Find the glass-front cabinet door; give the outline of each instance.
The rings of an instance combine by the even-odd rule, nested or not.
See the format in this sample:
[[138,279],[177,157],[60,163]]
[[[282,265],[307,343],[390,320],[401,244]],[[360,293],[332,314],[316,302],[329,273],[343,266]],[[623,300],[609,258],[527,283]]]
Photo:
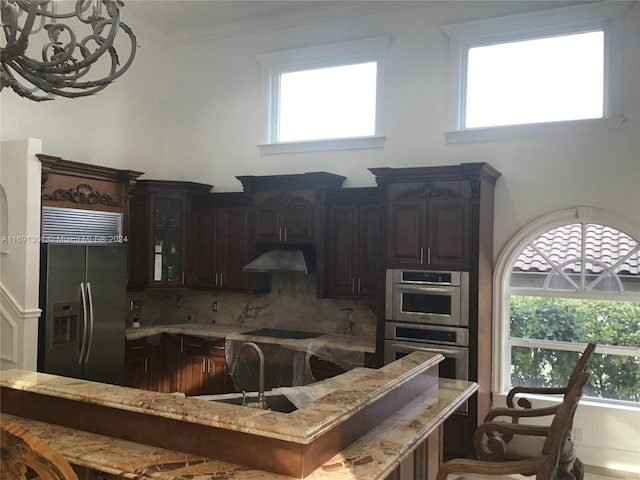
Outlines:
[[159,282],[177,284],[183,284],[183,232],[184,216],[183,212],[184,204],[183,198],[154,196],[153,201],[153,253],[152,278],[154,283]]

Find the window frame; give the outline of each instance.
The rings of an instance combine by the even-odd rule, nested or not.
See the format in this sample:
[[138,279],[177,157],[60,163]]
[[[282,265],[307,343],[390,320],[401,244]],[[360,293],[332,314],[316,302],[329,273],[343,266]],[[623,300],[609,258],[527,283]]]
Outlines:
[[[449,80],[447,129],[445,137],[447,143],[486,141],[530,135],[546,135],[550,133],[615,128],[623,123],[622,92],[622,55],[624,12],[629,8],[631,2],[598,2],[588,4],[558,8],[443,26],[442,31],[449,40]],[[604,101],[602,118],[471,128],[464,127],[466,104],[466,69],[468,49],[475,47],[587,32],[598,30],[604,31]]]
[[[640,226],[632,224],[604,210],[585,206],[555,212],[537,219],[518,232],[505,247],[499,256],[494,273],[494,317],[496,321],[493,333],[493,392],[499,395],[505,395],[509,392],[511,375],[510,304],[511,292],[522,296],[523,292],[510,287],[511,273],[519,255],[533,239],[554,228],[573,223],[590,223],[606,225],[624,232],[636,239],[640,239]],[[565,342],[538,340],[515,341],[520,346],[539,346],[545,348],[556,346],[569,351],[583,351],[584,345]],[[608,407],[622,406],[626,408],[640,409],[640,406],[631,405],[627,402],[608,399],[593,398],[589,397],[588,401]],[[612,347],[603,345],[597,347],[596,352],[607,354],[621,354],[626,347]],[[579,294],[579,298],[604,299],[612,300],[612,294],[591,293]],[[615,296],[617,300],[639,301],[640,295],[634,293],[622,293]],[[576,298],[570,293],[557,294],[541,291],[539,296],[560,296],[566,298]]]
[[[384,131],[384,111],[386,58],[391,36],[386,35],[357,40],[261,54],[257,56],[258,63],[262,65],[265,97],[263,103],[265,124],[261,142],[258,146],[261,155],[301,152],[369,148],[382,148],[385,142]],[[282,142],[278,141],[279,111],[280,75],[284,73],[357,64],[368,62],[377,63],[375,125],[375,134],[370,136],[351,137]]]

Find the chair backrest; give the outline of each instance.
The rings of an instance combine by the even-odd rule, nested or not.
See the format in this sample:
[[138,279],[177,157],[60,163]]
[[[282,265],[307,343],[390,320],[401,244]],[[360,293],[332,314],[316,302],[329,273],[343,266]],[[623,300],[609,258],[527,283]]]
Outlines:
[[583,371],[578,374],[572,386],[566,394],[562,403],[559,407],[550,426],[541,454],[550,456],[537,474],[539,478],[554,478],[563,448],[570,436],[573,423],[573,419],[580,399],[582,397],[584,388],[589,378],[589,374]]
[[78,480],[77,476],[68,462],[65,458],[15,422],[3,419],[0,424],[1,437],[0,442],[1,454],[0,477],[4,480],[25,480],[28,474],[35,473],[42,480]]
[[582,372],[586,371],[587,366],[590,359],[596,348],[596,344],[591,342],[586,346],[581,356],[575,366],[569,378],[567,385],[567,390],[569,390],[578,379]]

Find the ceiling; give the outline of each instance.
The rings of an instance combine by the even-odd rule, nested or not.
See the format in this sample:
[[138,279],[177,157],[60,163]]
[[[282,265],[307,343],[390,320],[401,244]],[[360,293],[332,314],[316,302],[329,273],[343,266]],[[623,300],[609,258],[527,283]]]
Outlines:
[[150,26],[161,31],[167,35],[173,35],[247,21],[277,16],[286,13],[298,12],[316,8],[321,5],[329,5],[336,2],[324,1],[288,1],[200,0],[126,0],[121,14],[126,23],[127,12],[137,19],[141,19]]

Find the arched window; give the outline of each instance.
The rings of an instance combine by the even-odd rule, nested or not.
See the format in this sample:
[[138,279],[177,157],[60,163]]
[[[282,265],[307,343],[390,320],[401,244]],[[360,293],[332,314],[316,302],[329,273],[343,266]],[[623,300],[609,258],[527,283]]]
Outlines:
[[501,322],[497,360],[500,366],[498,391],[506,391],[514,385],[547,386],[564,386],[577,359],[587,342],[596,342],[598,346],[589,366],[592,376],[585,396],[609,402],[640,404],[640,278],[640,241],[630,233],[633,228],[614,221],[599,210],[583,207],[545,217],[521,232],[512,240],[499,260],[496,271],[497,301]]

